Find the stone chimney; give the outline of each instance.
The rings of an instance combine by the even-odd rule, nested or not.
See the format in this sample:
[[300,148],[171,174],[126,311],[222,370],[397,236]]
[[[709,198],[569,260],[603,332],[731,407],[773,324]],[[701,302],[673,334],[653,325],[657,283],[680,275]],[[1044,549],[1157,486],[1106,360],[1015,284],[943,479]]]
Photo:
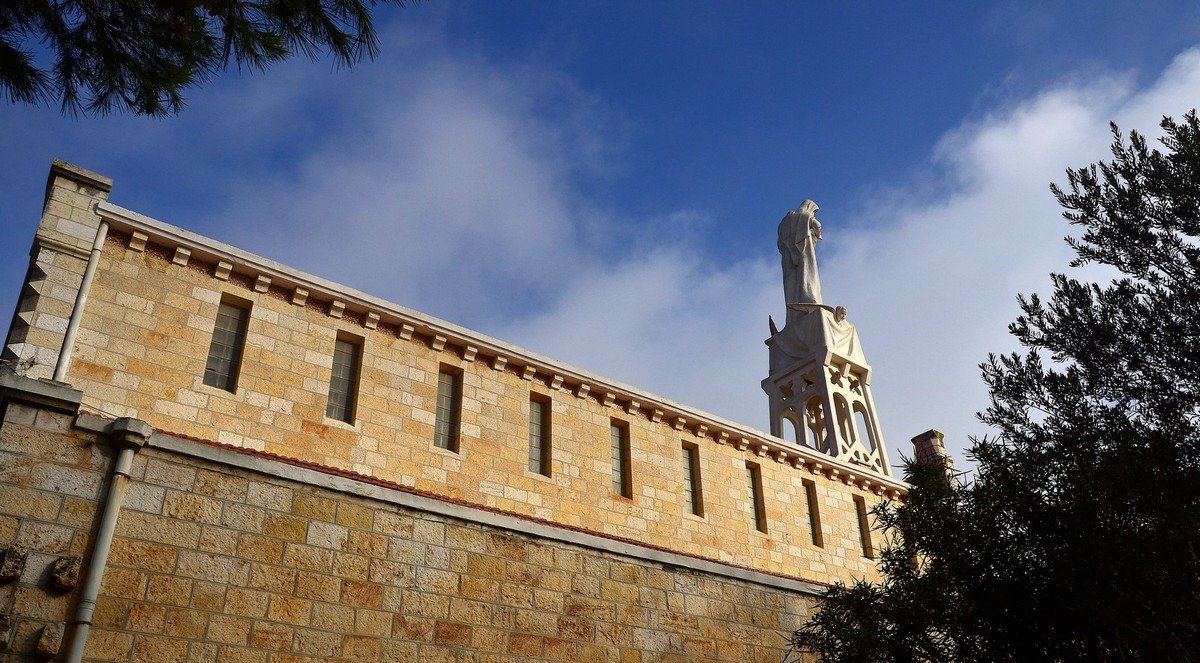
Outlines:
[[956,476],[953,467],[953,461],[947,454],[944,442],[944,434],[937,430],[931,429],[912,438],[914,450],[914,459],[917,463],[941,465],[945,467],[948,478],[952,481],[956,481]]

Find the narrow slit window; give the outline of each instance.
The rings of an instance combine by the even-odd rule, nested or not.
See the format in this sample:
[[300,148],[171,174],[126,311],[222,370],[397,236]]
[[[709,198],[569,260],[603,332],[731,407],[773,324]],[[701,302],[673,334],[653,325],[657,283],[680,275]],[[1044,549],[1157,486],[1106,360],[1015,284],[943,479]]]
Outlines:
[[806,498],[808,513],[810,532],[813,545],[819,547],[823,547],[823,539],[817,495],[815,482],[804,478],[803,483]]
[[459,448],[459,427],[461,407],[461,373],[445,369],[439,371],[434,446],[457,453]]
[[748,480],[749,502],[752,516],[755,527],[759,532],[768,533],[760,465],[753,463],[747,462],[746,467]]
[[630,456],[630,441],[628,425],[622,422],[613,421],[610,425],[610,436],[612,467],[612,493],[628,498],[633,498]]
[[529,443],[528,470],[546,476],[551,476],[551,424],[550,415],[551,409],[549,399],[531,393],[529,405]]
[[863,497],[855,495],[854,500],[860,534],[863,557],[874,559],[875,555],[871,539],[871,532],[866,505]]
[[699,451],[697,446],[684,443],[682,450],[684,477],[684,488],[685,502],[689,511],[694,515],[704,517],[702,486],[699,457]]
[[250,309],[248,305],[242,306],[223,300],[219,305],[203,378],[204,384],[235,393],[246,339]]
[[869,451],[873,452],[876,447],[873,431],[870,425],[865,411],[861,405],[856,404],[854,408],[854,417],[857,436],[857,440]]
[[335,344],[326,415],[331,418],[353,424],[355,420],[356,403],[362,351],[361,343],[347,338],[336,338]]

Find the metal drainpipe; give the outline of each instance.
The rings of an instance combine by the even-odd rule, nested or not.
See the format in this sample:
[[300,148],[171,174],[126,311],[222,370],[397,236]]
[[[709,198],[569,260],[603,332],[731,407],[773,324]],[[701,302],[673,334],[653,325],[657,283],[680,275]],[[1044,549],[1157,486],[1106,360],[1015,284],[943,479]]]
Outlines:
[[70,363],[74,341],[85,304],[87,299],[109,226],[108,221],[101,221],[99,225],[73,309],[64,336],[62,347],[54,370],[53,379],[57,381],[64,381]]
[[95,540],[92,555],[87,568],[82,592],[72,622],[75,626],[63,660],[67,663],[79,663],[82,658],[116,525],[129,479],[129,473],[134,456],[147,442],[154,429],[149,424],[137,419],[123,417],[114,421],[109,428],[109,442],[117,451],[113,472]]

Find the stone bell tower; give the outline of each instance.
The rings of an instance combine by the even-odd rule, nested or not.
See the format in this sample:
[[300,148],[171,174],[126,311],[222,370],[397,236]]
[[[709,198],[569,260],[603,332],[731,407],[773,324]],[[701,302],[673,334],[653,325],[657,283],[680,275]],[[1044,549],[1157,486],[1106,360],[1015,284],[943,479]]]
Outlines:
[[890,477],[891,471],[870,388],[871,368],[866,362],[855,326],[847,320],[846,307],[822,304],[814,245],[821,239],[821,224],[816,220],[817,204],[806,200],[801,206],[787,214],[780,223],[778,245],[782,256],[785,297],[787,312],[785,326],[779,330],[771,319],[771,337],[765,342],[769,349],[769,376],[761,383],[769,398],[772,434]]

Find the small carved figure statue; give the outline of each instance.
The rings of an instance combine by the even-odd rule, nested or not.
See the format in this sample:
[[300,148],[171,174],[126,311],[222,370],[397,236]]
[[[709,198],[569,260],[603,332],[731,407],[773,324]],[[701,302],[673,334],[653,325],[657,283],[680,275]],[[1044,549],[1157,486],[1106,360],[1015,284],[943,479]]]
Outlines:
[[[778,248],[781,253],[786,304],[821,304],[820,286],[815,253],[815,243],[821,239],[821,225],[815,216],[819,208],[812,200],[806,200],[797,208],[789,212],[781,221],[778,228]],[[789,319],[793,315],[789,309]]]

